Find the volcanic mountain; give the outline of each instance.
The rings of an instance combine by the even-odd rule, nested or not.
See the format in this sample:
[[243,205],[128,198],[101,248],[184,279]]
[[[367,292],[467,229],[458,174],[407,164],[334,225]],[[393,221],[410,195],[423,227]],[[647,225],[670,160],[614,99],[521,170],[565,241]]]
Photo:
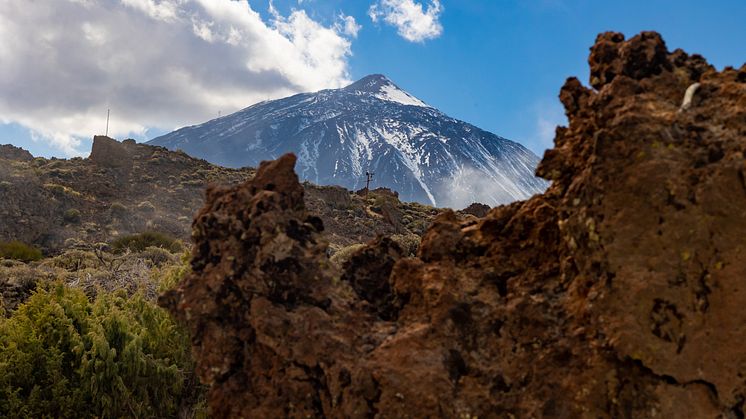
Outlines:
[[401,89],[383,75],[370,75],[344,88],[295,95],[284,99],[261,102],[237,112],[198,125],[186,127],[152,140],[150,144],[181,150],[191,155],[228,167],[256,166],[262,161],[276,158],[289,151],[298,155],[297,170],[301,178],[322,185],[333,184],[356,190],[366,185],[366,172],[374,172],[373,185],[388,187],[398,192],[403,200],[416,201],[436,206],[461,208],[475,201],[495,205],[526,198],[544,191],[548,184],[533,175],[539,158],[519,144],[448,116]]

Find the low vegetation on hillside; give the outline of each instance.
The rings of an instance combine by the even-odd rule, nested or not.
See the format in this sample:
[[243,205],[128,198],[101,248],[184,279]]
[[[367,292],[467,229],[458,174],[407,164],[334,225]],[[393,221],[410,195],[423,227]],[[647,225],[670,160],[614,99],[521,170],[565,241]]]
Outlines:
[[54,257],[27,263],[12,259],[0,259],[0,406],[0,417],[200,417],[205,415],[203,389],[195,378],[187,335],[168,313],[154,303],[158,293],[174,285],[188,268],[185,257],[172,253],[169,248],[149,246],[136,250],[128,248],[118,255],[96,248],[72,249]]

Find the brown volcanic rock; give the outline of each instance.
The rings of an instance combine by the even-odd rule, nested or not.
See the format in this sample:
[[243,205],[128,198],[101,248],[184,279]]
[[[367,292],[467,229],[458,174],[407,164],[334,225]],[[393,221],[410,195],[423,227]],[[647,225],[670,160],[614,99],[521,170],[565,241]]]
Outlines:
[[459,212],[472,215],[479,218],[486,216],[491,208],[490,206],[485,204],[479,203],[473,203]]
[[19,161],[30,161],[34,158],[32,154],[28,151],[22,148],[14,146],[10,144],[0,145],[0,159],[3,159]]
[[[322,222],[304,210],[303,189],[293,171],[295,156],[286,155],[276,161],[262,163],[253,179],[231,189],[212,189],[208,191],[208,203],[197,216],[194,227],[193,273],[187,277],[178,289],[163,297],[161,302],[189,323],[200,378],[211,387],[209,398],[213,416],[222,417],[273,417],[279,413],[301,417],[320,415],[332,407],[331,391],[342,387],[341,382],[352,380],[349,369],[342,368],[345,359],[349,365],[355,362],[355,347],[364,344],[354,340],[367,323],[355,324],[355,316],[350,317],[337,329],[332,319],[350,311],[349,299],[332,290],[325,254],[326,244],[321,238]],[[319,359],[326,354],[342,357]],[[357,407],[363,412],[366,405]],[[334,377],[326,376],[333,370]],[[373,383],[368,374],[367,383]]]
[[395,241],[388,237],[379,237],[353,254],[343,266],[344,272],[341,277],[342,281],[348,282],[359,296],[370,304],[371,310],[384,319],[395,319],[402,302],[398,300],[389,281],[390,274],[396,262],[404,256],[404,251]]
[[[346,268],[345,281],[331,279],[317,225],[305,210],[289,156],[260,168],[261,178],[232,189],[213,190],[195,223],[194,273],[166,301],[190,325],[201,378],[211,386],[210,406],[219,417],[743,417],[746,392],[746,211],[746,67],[717,72],[700,57],[668,51],[659,35],[647,32],[626,41],[620,33],[600,35],[590,57],[593,91],[570,78],[560,92],[571,125],[557,129],[556,148],[547,152],[537,172],[554,182],[548,191],[529,200],[493,209],[483,218],[460,221],[452,211],[441,214],[423,238],[417,258],[401,258],[381,241],[369,245]],[[689,109],[680,110],[686,89],[700,82]],[[396,311],[370,311],[370,301],[384,306],[395,300]],[[389,276],[385,256],[396,260]]]
[[133,164],[133,159],[127,145],[114,139],[104,136],[94,136],[91,153],[89,157],[90,161],[103,166],[122,168],[131,168]]

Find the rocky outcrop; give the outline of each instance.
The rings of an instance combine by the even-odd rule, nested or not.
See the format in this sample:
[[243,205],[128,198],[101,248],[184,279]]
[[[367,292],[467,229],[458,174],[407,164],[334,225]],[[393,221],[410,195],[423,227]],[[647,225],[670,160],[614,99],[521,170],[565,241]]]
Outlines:
[[[416,258],[401,258],[395,247],[379,239],[351,258],[340,281],[329,275],[318,221],[305,210],[290,155],[262,166],[254,180],[230,189],[213,189],[194,223],[195,241],[191,275],[162,302],[189,325],[201,380],[211,386],[209,404],[217,417],[743,417],[746,394],[746,257],[746,159],[746,67],[718,72],[701,57],[667,49],[659,34],[646,32],[627,40],[619,33],[602,33],[591,51],[591,89],[570,78],[560,92],[570,124],[557,129],[554,149],[547,152],[537,172],[553,182],[546,194],[491,210],[484,218],[461,220],[452,212],[442,213],[424,236]],[[688,107],[681,106],[688,87],[700,83]]]
[[34,158],[32,154],[28,151],[22,148],[14,146],[10,144],[0,145],[0,159],[5,159],[19,161],[30,161]]
[[[305,211],[303,199],[304,191],[293,171],[295,156],[287,155],[278,160],[261,164],[254,178],[241,185],[228,189],[209,189],[207,195],[208,204],[195,216],[192,272],[178,289],[162,297],[162,302],[189,324],[193,339],[198,374],[203,382],[211,385],[210,400],[213,415],[220,417],[268,417],[285,410],[299,416],[320,414],[328,392],[323,370],[305,360],[315,358],[317,345],[331,344],[336,337],[325,334],[330,325],[318,324],[328,317],[328,310],[342,311],[331,303],[337,297],[330,293],[331,279],[324,270],[327,261],[325,256],[326,244],[321,238],[322,222]],[[252,346],[247,342],[266,337],[270,340]],[[275,389],[273,382],[286,381],[288,385]],[[300,343],[301,347],[283,344],[286,339]],[[307,322],[308,330],[302,330],[294,325]],[[269,367],[273,374],[261,374]],[[246,391],[249,387],[258,391]]]
[[479,203],[473,203],[469,205],[469,206],[459,212],[466,214],[470,214],[480,218],[486,216],[489,211],[491,207],[487,205]]
[[102,166],[117,168],[131,168],[133,164],[133,157],[131,153],[128,149],[128,145],[111,138],[97,135],[94,138],[90,155],[89,160]]

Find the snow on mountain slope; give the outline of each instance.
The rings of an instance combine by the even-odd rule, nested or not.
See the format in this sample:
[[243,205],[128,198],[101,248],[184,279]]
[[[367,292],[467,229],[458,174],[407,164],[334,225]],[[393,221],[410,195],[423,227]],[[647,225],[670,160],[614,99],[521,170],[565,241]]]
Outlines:
[[183,128],[152,140],[150,144],[180,149],[191,155],[228,167],[257,166],[260,161],[275,158],[287,152],[294,152],[298,157],[297,170],[300,177],[318,184],[336,184],[351,189],[365,187],[365,171],[375,172],[373,187],[384,186],[398,191],[403,200],[417,201],[435,206],[461,208],[475,202],[497,205],[526,198],[545,189],[548,183],[532,175],[539,158],[519,144],[450,117],[402,90],[383,75],[370,75],[342,89],[318,91],[260,103],[237,112],[199,125]]

